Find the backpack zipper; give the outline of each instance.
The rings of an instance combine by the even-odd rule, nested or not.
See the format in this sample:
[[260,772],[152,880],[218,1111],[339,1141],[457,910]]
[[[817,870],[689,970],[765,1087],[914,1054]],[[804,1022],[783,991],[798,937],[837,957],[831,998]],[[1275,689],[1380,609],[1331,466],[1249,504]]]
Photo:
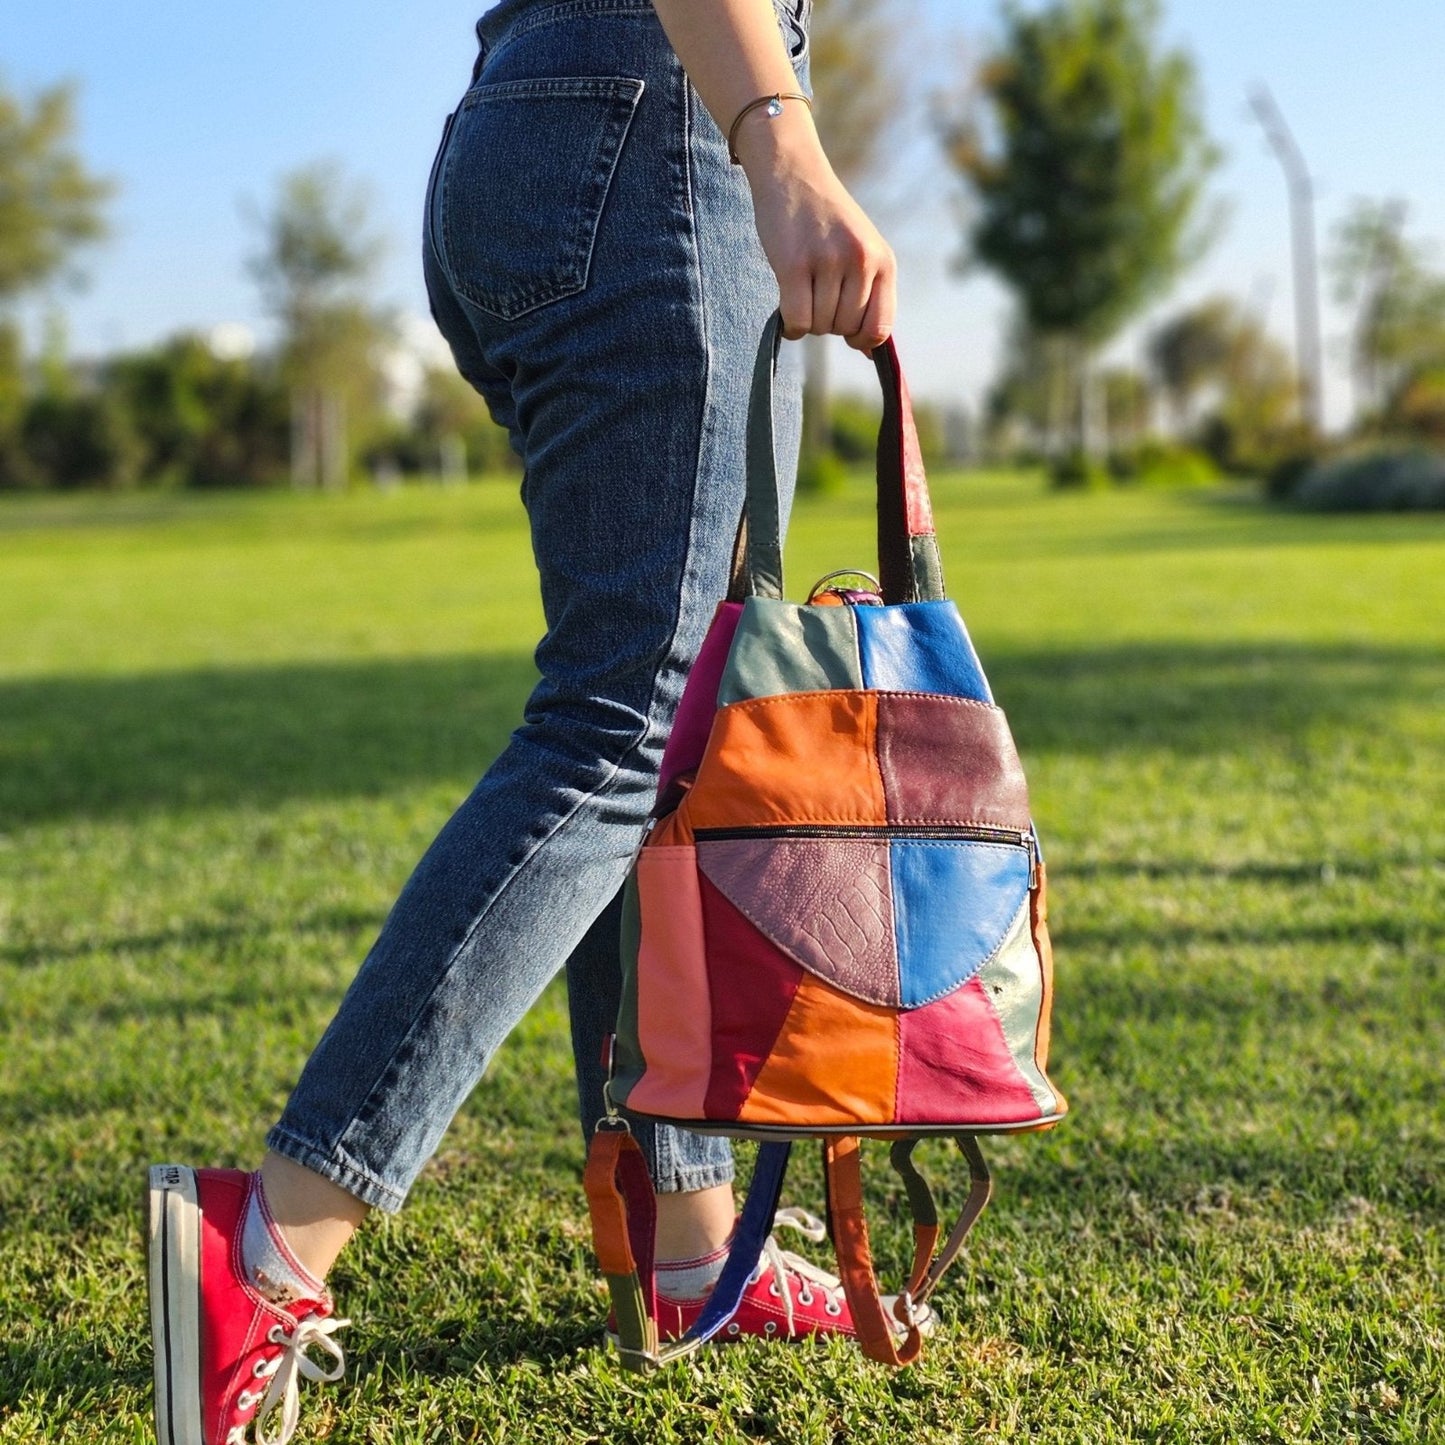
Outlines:
[[1029,888],[1037,884],[1039,857],[1036,839],[1032,831],[977,825],[765,825],[754,827],[697,828],[693,831],[696,841],[744,841],[771,838],[817,840],[873,840],[887,838],[900,838],[912,840],[973,841],[1007,845],[1027,849],[1030,860]]

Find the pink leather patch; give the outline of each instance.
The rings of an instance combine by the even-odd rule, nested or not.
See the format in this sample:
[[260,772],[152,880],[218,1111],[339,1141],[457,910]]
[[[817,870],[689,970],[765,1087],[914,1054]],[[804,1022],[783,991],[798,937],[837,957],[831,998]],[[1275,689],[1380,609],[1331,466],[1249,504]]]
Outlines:
[[1029,1122],[1040,1117],[1040,1107],[1013,1059],[1000,1022],[978,977],[934,1003],[899,1015],[898,1121],[922,1124],[1013,1124]]
[[709,976],[712,1017],[711,1063],[705,1118],[724,1120],[735,1119],[782,1028],[804,974],[802,969],[761,935],[704,876],[700,885],[709,954]]
[[765,838],[699,842],[699,870],[766,937],[811,972],[849,994],[873,1003],[896,1007],[900,1001],[899,967],[894,931],[888,844],[882,841]]
[[701,1119],[708,1080],[711,1039],[711,1007],[704,951],[703,919],[695,852],[691,846],[651,846],[641,850],[636,873],[643,921],[637,963],[638,1041],[647,1065],[641,1079],[628,1095],[628,1106],[641,1112],[682,1119]]
[[663,754],[659,787],[660,796],[679,775],[697,770],[702,758],[717,709],[718,691],[743,607],[742,603],[720,602],[687,680],[677,714]]

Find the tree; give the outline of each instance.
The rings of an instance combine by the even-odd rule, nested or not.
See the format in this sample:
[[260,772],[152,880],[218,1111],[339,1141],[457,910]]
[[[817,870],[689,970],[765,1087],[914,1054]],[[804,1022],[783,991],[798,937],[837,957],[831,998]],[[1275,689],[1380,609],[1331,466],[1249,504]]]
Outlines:
[[261,218],[262,246],[249,263],[266,305],[282,326],[281,365],[292,394],[293,485],[337,487],[344,483],[350,460],[349,425],[376,413],[381,385],[375,354],[387,327],[384,317],[364,300],[364,289],[379,259],[382,243],[371,233],[366,192],[340,178],[334,166],[317,164],[284,177],[274,208]]
[[[835,172],[850,190],[865,190],[874,179],[902,120],[900,97],[908,95],[906,61],[897,0],[815,0],[809,62],[818,133]],[[829,453],[831,429],[826,337],[808,337],[805,346],[806,379],[803,444],[804,480],[817,471],[818,459]]]
[[1175,431],[1183,432],[1193,423],[1196,405],[1203,389],[1226,378],[1236,343],[1239,319],[1234,303],[1226,298],[1212,298],[1168,320],[1154,331],[1148,343],[1149,364],[1169,402]]
[[1298,378],[1287,350],[1231,299],[1215,296],[1165,321],[1151,336],[1148,347],[1150,365],[1158,383],[1169,399],[1176,430],[1203,444],[1219,464],[1236,471],[1257,470],[1284,449],[1298,446],[1300,439],[1292,422],[1298,398]]
[[1362,409],[1389,414],[1422,372],[1445,366],[1445,278],[1431,268],[1428,251],[1405,235],[1406,206],[1400,201],[1376,202],[1359,200],[1337,230],[1331,261],[1338,299],[1357,310],[1352,347],[1356,389]]
[[182,334],[152,349],[110,359],[103,372],[103,388],[124,410],[145,449],[144,473],[148,482],[195,487],[262,485],[281,479],[287,464],[288,425],[285,389],[271,367],[259,367],[244,358],[220,356],[204,338]]
[[439,467],[443,476],[456,471],[464,475],[494,473],[514,469],[520,461],[511,448],[507,432],[493,420],[484,400],[452,367],[427,369],[419,405],[412,422],[411,435],[423,452],[418,470]]
[[1003,363],[985,401],[986,424],[993,448],[1003,453],[1038,452],[1058,453],[1065,416],[1070,412],[1075,381],[1059,346],[1050,344],[1029,329],[1016,313],[1006,333]]
[[1133,445],[1149,432],[1152,421],[1154,394],[1147,377],[1131,367],[1119,365],[1102,370],[1098,378],[1104,401],[1108,434],[1115,445]]
[[74,125],[74,90],[66,84],[40,91],[29,108],[16,98],[0,90],[0,306],[64,270],[78,248],[105,236],[103,206],[113,189],[111,182],[90,173],[70,146]]
[[1097,400],[1089,383],[1092,357],[1145,304],[1160,294],[1203,249],[1209,232],[1199,224],[1200,200],[1218,154],[1204,132],[1193,62],[1187,54],[1158,47],[1158,0],[1058,0],[1039,11],[1008,4],[1003,41],[981,71],[978,100],[943,119],[942,136],[949,159],[970,184],[977,205],[969,237],[972,258],[998,273],[1015,294],[1023,325],[1045,342],[1067,348],[1080,381],[1076,436],[1082,451],[1097,451]]
[[73,149],[74,90],[66,84],[42,90],[27,107],[20,99],[0,89],[0,485],[12,484],[28,470],[20,448],[20,430],[24,408],[23,350],[18,326],[8,311],[18,297],[66,272],[79,249],[105,235],[104,204],[114,188],[110,182],[89,172]]

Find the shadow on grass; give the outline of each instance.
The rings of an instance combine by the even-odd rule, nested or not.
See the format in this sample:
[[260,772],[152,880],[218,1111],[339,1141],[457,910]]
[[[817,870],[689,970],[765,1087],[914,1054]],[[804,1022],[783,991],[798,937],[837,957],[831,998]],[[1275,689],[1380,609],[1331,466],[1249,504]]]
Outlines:
[[411,785],[476,779],[504,745],[537,674],[528,656],[494,655],[196,670],[129,677],[24,681],[0,685],[0,818],[11,824],[84,817],[123,817],[189,808],[270,806],[295,798],[382,796]]
[[347,935],[365,929],[378,930],[385,916],[379,911],[335,908],[316,911],[308,915],[269,921],[252,918],[224,923],[195,921],[169,928],[136,933],[110,934],[68,944],[25,942],[0,946],[0,962],[24,967],[44,963],[66,962],[98,954],[110,957],[137,954],[153,954],[179,948],[217,951],[244,941],[255,941],[273,933],[289,939],[307,936]]
[[[7,825],[209,807],[266,807],[294,798],[374,797],[422,784],[466,784],[480,775],[516,724],[536,673],[527,656],[507,654],[201,670],[131,677],[28,680],[0,685],[0,819]],[[1429,700],[1445,682],[1445,662],[1430,648],[1266,644],[1194,645],[1171,644],[994,654],[989,671],[1024,751],[1051,750],[1084,755],[1157,748],[1192,755],[1230,752],[1291,738],[1320,723],[1368,727],[1371,713],[1401,700]]]

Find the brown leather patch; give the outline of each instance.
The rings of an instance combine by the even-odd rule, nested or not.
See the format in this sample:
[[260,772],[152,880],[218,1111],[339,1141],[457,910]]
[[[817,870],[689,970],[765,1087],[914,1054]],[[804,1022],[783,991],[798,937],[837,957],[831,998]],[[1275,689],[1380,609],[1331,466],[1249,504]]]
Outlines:
[[877,747],[890,824],[975,824],[1025,830],[1030,826],[1028,796],[1023,771],[1005,717],[997,707],[972,700],[920,694],[879,693]]

